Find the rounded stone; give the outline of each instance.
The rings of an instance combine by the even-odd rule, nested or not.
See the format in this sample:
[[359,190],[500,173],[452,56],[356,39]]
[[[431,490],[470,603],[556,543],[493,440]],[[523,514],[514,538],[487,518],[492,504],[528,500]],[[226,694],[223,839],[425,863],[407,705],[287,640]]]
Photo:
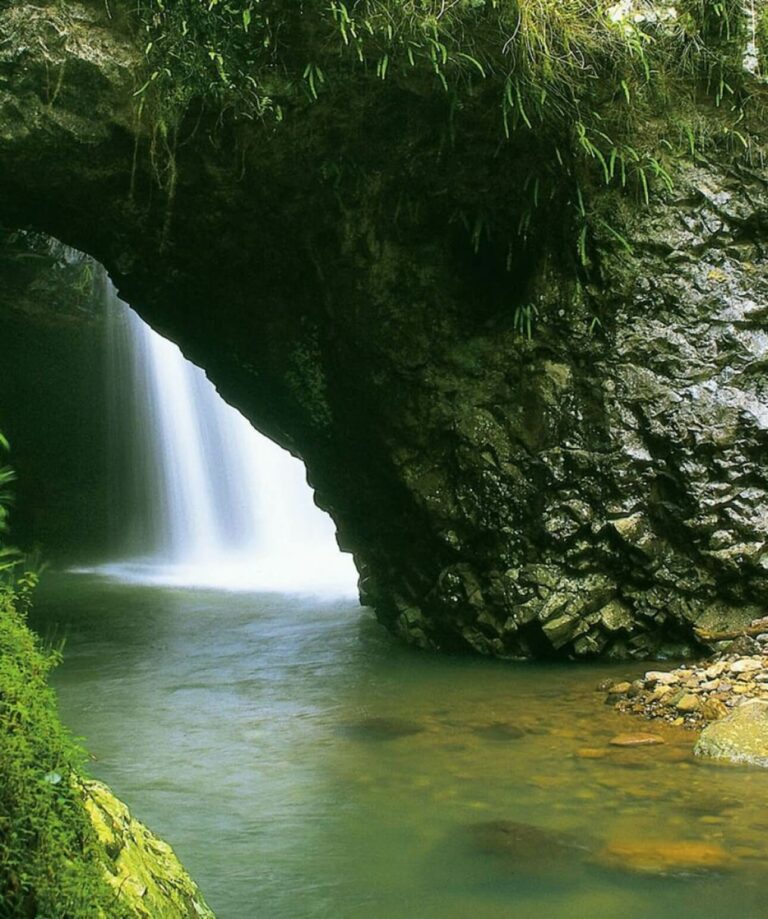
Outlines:
[[761,662],[751,658],[744,658],[735,661],[731,664],[729,669],[731,673],[741,674],[761,670],[762,666]]
[[709,721],[715,721],[719,720],[727,715],[729,710],[721,700],[715,698],[711,698],[702,702],[699,708],[699,712],[703,718]]
[[768,766],[768,700],[750,700],[741,704],[725,717],[708,725],[702,733],[694,749],[695,755],[725,760],[736,763],[745,763],[762,766]]
[[681,712],[686,713],[691,713],[696,711],[699,707],[700,702],[698,696],[692,693],[687,693],[677,702],[676,709]]
[[639,733],[626,733],[617,735],[612,738],[609,743],[613,746],[624,747],[632,747],[658,745],[663,744],[665,740],[660,736],[655,734],[638,732]]
[[667,685],[679,682],[679,677],[675,672],[655,671],[648,671],[645,675],[645,679],[647,683]]

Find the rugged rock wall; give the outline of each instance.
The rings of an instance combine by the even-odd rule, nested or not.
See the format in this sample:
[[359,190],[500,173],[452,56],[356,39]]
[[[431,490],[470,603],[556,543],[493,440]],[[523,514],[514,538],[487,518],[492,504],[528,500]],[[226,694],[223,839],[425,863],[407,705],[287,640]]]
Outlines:
[[51,248],[49,239],[0,233],[0,429],[10,441],[17,478],[11,521],[15,542],[28,550],[41,545],[46,560],[91,561],[102,556],[110,547],[108,457],[109,426],[106,391],[106,337],[100,299],[94,296],[93,263],[64,253],[61,246]]
[[[483,231],[488,215],[496,226],[517,226],[530,205],[530,174],[541,155],[531,131],[503,145],[490,132],[483,104],[448,112],[447,97],[362,77],[330,92],[283,125],[257,124],[231,135],[199,111],[171,140],[143,127],[135,115],[140,53],[129,29],[108,19],[100,3],[14,4],[0,10],[0,122],[0,219],[8,225],[37,227],[93,255],[107,266],[125,298],[207,370],[222,392],[269,435],[305,459],[318,502],[334,515],[342,545],[356,554],[364,596],[387,626],[420,646],[498,654],[644,655],[692,650],[692,625],[750,620],[764,610],[768,564],[765,361],[768,350],[766,253],[768,191],[762,170],[730,166],[728,157],[675,163],[675,191],[657,190],[650,205],[612,192],[595,193],[601,218],[576,258],[567,189],[551,186],[514,247]],[[526,317],[538,318],[530,340],[525,333]]]

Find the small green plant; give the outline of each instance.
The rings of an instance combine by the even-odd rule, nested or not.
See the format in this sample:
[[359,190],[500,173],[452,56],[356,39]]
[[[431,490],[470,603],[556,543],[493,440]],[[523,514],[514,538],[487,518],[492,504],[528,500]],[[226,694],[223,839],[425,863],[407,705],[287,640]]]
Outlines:
[[[5,544],[5,539],[9,529],[9,515],[13,496],[12,485],[15,480],[15,472],[8,466],[0,463],[0,584],[9,580],[23,559],[21,553],[13,547]],[[3,454],[8,452],[9,446],[7,439],[0,432],[0,462]]]
[[515,306],[513,317],[513,328],[515,332],[531,341],[533,337],[533,329],[537,320],[539,315],[539,311],[535,304],[531,303]]
[[[55,697],[47,682],[48,671],[59,661],[59,654],[43,648],[40,641],[26,626],[25,618],[38,577],[33,565],[7,543],[9,506],[13,473],[7,465],[0,466],[0,752],[0,916],[44,916],[53,919],[90,919],[95,916],[128,918],[101,873],[106,860],[77,789],[78,773],[85,755],[62,726],[57,715]],[[8,452],[8,441],[0,433],[0,452]]]

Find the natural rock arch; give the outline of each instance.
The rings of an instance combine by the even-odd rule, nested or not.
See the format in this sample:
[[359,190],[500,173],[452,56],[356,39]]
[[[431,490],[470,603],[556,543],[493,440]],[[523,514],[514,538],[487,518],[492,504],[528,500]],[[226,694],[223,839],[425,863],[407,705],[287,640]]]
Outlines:
[[[93,255],[107,267],[125,299],[206,369],[223,394],[269,435],[304,459],[319,503],[333,513],[342,545],[356,553],[364,595],[388,627],[422,647],[471,649],[495,655],[676,653],[691,647],[693,626],[745,621],[764,610],[768,571],[766,331],[768,192],[762,172],[703,160],[680,163],[675,188],[631,215],[621,194],[602,192],[606,208],[626,211],[620,235],[610,226],[592,237],[588,275],[572,252],[566,188],[555,188],[530,224],[527,244],[501,251],[478,222],[466,229],[461,220],[471,203],[517,225],[527,191],[518,177],[540,154],[533,133],[500,147],[474,109],[466,111],[448,156],[442,146],[446,102],[422,90],[363,82],[328,94],[296,121],[232,130],[198,111],[169,139],[136,119],[141,56],[129,28],[109,18],[102,3],[6,4],[0,15],[0,222],[39,229]],[[545,318],[529,337],[534,308]]]

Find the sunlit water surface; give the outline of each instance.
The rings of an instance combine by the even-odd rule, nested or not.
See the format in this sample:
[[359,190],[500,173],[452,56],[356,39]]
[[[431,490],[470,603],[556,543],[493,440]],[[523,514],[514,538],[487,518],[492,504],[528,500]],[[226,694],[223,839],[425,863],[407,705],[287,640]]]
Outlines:
[[[648,727],[601,704],[594,685],[603,677],[635,672],[631,668],[512,664],[418,653],[391,640],[366,612],[350,601],[330,602],[272,594],[251,595],[121,584],[87,575],[50,575],[41,589],[32,624],[54,641],[66,637],[65,661],[54,676],[64,720],[92,751],[92,773],[107,782],[152,829],[170,841],[221,919],[280,917],[481,917],[622,917],[754,917],[767,915],[765,884],[768,861],[768,771],[701,764],[690,757],[691,734],[664,726],[665,746],[614,751],[601,758],[585,758],[583,747],[601,752],[618,731]],[[730,870],[701,876],[648,877],[599,866],[595,857],[607,840],[695,840],[722,844],[735,858]],[[563,858],[545,845],[527,858],[478,850],[473,824],[506,819],[570,834],[584,845],[584,858]]]

